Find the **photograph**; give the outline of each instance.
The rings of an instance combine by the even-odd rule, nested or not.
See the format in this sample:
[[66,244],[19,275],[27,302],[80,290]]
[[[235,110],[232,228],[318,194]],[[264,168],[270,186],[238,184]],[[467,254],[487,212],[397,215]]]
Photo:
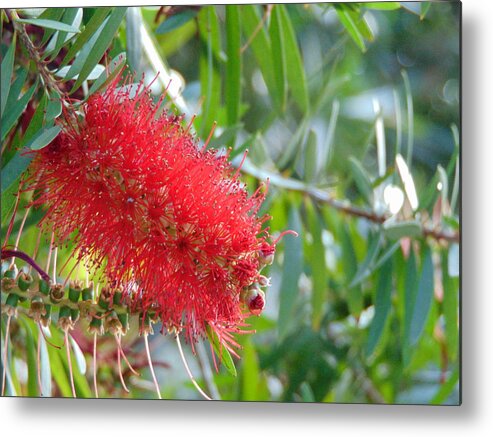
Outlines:
[[1,94],[1,397],[208,401],[235,402],[460,406],[462,402],[462,235],[461,231],[462,183],[462,3],[456,1],[307,3],[72,6],[1,7]]

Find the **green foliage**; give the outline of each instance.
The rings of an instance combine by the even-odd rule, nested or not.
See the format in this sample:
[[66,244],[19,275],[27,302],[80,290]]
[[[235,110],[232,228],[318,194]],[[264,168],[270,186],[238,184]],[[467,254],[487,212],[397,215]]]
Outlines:
[[[21,178],[34,156],[27,151],[43,149],[59,134],[64,94],[82,102],[120,75],[138,80],[143,73],[157,100],[169,87],[161,109],[184,113],[187,124],[196,113],[191,129],[205,141],[214,123],[218,123],[207,147],[231,150],[229,157],[237,167],[246,148],[249,152],[242,168],[242,178],[252,192],[269,178],[269,192],[261,212],[271,216],[266,224],[274,237],[289,228],[300,236],[286,235],[278,242],[275,262],[261,273],[272,278],[264,314],[245,320],[257,334],[236,335],[241,359],[232,356],[210,329],[211,352],[197,353],[196,378],[202,386],[216,388],[223,399],[316,402],[410,402],[428,404],[458,403],[460,372],[459,281],[460,193],[459,100],[444,91],[459,84],[459,12],[457,4],[423,2],[417,8],[402,1],[341,4],[212,6],[166,10],[155,20],[159,8],[48,8],[37,17],[18,12],[2,16],[3,35],[1,53],[2,231],[12,220],[14,230],[7,243],[13,245],[25,210],[21,208],[12,216]],[[52,347],[31,319],[21,314],[14,319],[8,358],[7,395],[72,396],[66,350]],[[132,376],[129,395],[124,391],[114,364],[117,349],[113,337],[105,335],[98,379],[101,397],[152,397],[147,370]],[[163,397],[194,398],[198,396],[176,362],[168,357],[171,337],[155,333],[152,351]],[[69,339],[76,393],[82,397],[93,397],[90,337],[82,326]],[[124,339],[124,348],[138,364],[146,360],[135,322]],[[33,252],[42,211],[35,211],[25,223],[21,247]],[[47,329],[50,343],[63,344],[63,331],[53,325]],[[59,252],[59,264],[74,268],[70,245]],[[217,373],[211,364],[213,349],[222,362]],[[46,257],[49,242],[41,239],[39,253]],[[29,194],[22,194],[20,204],[25,207]],[[21,369],[27,368],[28,379],[21,379]],[[26,47],[26,34],[34,46]],[[7,321],[2,315],[2,332]]]

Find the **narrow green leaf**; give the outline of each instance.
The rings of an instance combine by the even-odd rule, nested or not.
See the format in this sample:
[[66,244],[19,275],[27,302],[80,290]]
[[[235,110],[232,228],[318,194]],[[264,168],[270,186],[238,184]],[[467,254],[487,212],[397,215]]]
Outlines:
[[229,147],[234,145],[233,141],[236,136],[237,132],[243,127],[243,123],[239,123],[239,124],[231,126],[223,130],[221,134],[217,137],[211,139],[208,146],[210,148]]
[[27,395],[31,397],[35,397],[39,395],[38,389],[37,378],[37,359],[36,346],[34,340],[33,335],[30,324],[25,319],[21,319],[24,327],[25,337],[25,347],[27,362]]
[[78,77],[71,91],[72,94],[87,78],[91,72],[101,59],[106,50],[112,42],[113,38],[116,33],[121,22],[127,11],[127,7],[116,7],[100,30],[102,31],[95,40],[93,45],[90,47],[90,51],[87,55]]
[[29,143],[27,147],[31,148],[31,150],[39,150],[50,144],[58,135],[62,131],[61,127],[57,126],[51,126],[53,127],[45,128],[39,131]]
[[46,342],[42,334],[40,332],[38,333],[40,344],[40,356],[41,378],[41,391],[40,395],[43,397],[50,397],[52,390],[52,379],[50,362],[49,355]]
[[229,126],[237,124],[240,117],[241,97],[241,82],[242,60],[240,44],[241,40],[239,8],[235,5],[226,5],[226,49],[227,59],[225,75],[225,102],[227,113],[227,121]]
[[[49,346],[48,351],[52,375],[57,386],[60,392],[61,396],[69,398],[72,397],[72,393],[69,380],[68,374],[64,367],[62,359],[65,353],[65,351],[55,349]],[[61,345],[63,340],[59,339]]]
[[415,301],[411,319],[409,336],[410,346],[416,345],[421,336],[429,314],[433,297],[434,284],[432,255],[430,250],[427,250],[423,263]]
[[[49,43],[45,50],[43,58],[50,57],[49,61],[53,61],[56,58],[60,51],[71,39],[77,35],[76,33],[73,33],[57,31],[52,38]],[[63,16],[61,22],[71,26],[75,28],[79,29],[82,22],[83,10],[82,8],[66,8]]]
[[313,182],[316,178],[317,174],[318,154],[318,147],[317,145],[318,141],[316,133],[313,129],[310,129],[306,143],[305,147],[304,156],[304,177],[305,181],[309,182]]
[[360,11],[348,10],[349,15],[357,27],[359,32],[363,37],[365,39],[369,41],[373,41],[374,37],[373,32],[369,26],[365,18]]
[[358,262],[349,229],[345,222],[341,226],[340,238],[339,236],[342,252],[342,260],[343,270],[345,273],[346,286],[347,300],[350,312],[355,316],[359,316],[363,308],[363,296],[360,284],[351,285],[350,281],[355,277],[357,270]]
[[392,283],[392,262],[390,258],[382,267],[379,274],[379,279],[375,295],[375,299],[374,303],[375,311],[373,319],[371,323],[366,346],[366,353],[367,357],[371,356],[374,352],[381,338],[390,313],[391,305]]
[[323,312],[323,306],[327,292],[327,271],[325,255],[325,249],[322,238],[323,223],[312,202],[307,200],[306,206],[309,228],[312,235],[312,241],[308,255],[310,261],[312,281],[313,281],[311,303],[311,316],[312,326],[315,332],[319,330]]
[[392,240],[396,240],[405,237],[417,237],[421,235],[422,231],[422,226],[419,220],[413,220],[393,221],[387,220],[383,225],[383,232],[386,237]]
[[359,161],[355,157],[351,156],[349,159],[349,167],[353,178],[360,193],[364,198],[367,204],[372,205],[373,203],[373,192],[372,183],[368,174]]
[[442,258],[442,277],[444,293],[443,296],[443,313],[445,324],[445,335],[448,355],[450,360],[456,360],[459,344],[459,291],[458,280],[451,277],[449,273],[449,266],[451,254],[451,247],[448,251],[444,251]]
[[270,95],[273,100],[276,109],[279,111],[281,107],[280,97],[278,93],[278,88],[276,84],[276,79],[274,71],[272,50],[270,41],[267,33],[263,25],[262,18],[259,13],[257,5],[243,5],[241,10],[242,14],[242,20],[241,20],[243,31],[247,41],[250,45],[258,64]]
[[47,103],[46,110],[45,119],[45,123],[49,124],[50,122],[54,120],[61,114],[62,110],[62,105],[60,97],[55,91],[50,96],[50,97]]
[[28,127],[22,138],[22,146],[25,146],[42,127],[44,120],[46,107],[48,103],[48,96],[44,92],[41,98],[32,117]]
[[141,30],[142,16],[140,11],[140,7],[131,7],[127,9],[126,20],[126,43],[127,59],[130,67],[134,72],[138,73],[141,71],[142,51]]
[[431,6],[431,2],[430,1],[420,2],[420,19],[423,20],[426,16]]
[[340,21],[346,29],[353,40],[364,53],[366,50],[364,39],[359,30],[358,27],[348,12],[345,8],[341,7],[341,4],[335,4],[335,9]]
[[349,286],[351,288],[357,285],[365,278],[374,271],[375,265],[374,263],[376,258],[377,257],[381,246],[382,238],[381,232],[375,232],[370,234],[368,241],[367,255],[363,261],[358,267],[358,269],[354,277]]
[[278,99],[281,111],[284,112],[286,107],[287,93],[287,61],[285,37],[285,32],[279,9],[275,4],[272,9],[269,32],[271,43],[273,65],[273,69],[275,77],[276,94]]
[[2,61],[1,66],[1,92],[0,96],[1,102],[0,104],[1,108],[0,115],[2,118],[9,94],[11,83],[11,79],[13,71],[14,59],[16,44],[16,34],[15,34],[5,56]]
[[82,32],[80,33],[75,41],[66,54],[62,63],[60,67],[67,65],[75,56],[81,49],[88,40],[93,36],[96,31],[101,25],[112,8],[97,8],[96,12],[92,16]]
[[30,24],[45,28],[56,30],[64,32],[76,33],[80,33],[79,29],[73,26],[57,21],[45,19],[20,19],[16,21],[18,21],[26,24]]
[[[41,19],[45,19],[57,22],[61,20],[66,8],[46,8],[41,15],[36,18]],[[41,40],[40,46],[45,46],[51,36],[55,33],[55,29],[45,28],[42,41]]]
[[460,371],[458,365],[452,373],[448,379],[445,383],[441,385],[437,392],[430,402],[431,405],[443,405],[457,386],[460,376]]
[[107,71],[103,71],[96,81],[92,84],[89,90],[89,95],[91,95],[97,91],[113,81],[125,66],[126,57],[125,53],[121,53],[115,57],[110,64]]
[[401,8],[401,6],[399,2],[385,1],[381,1],[383,2],[364,2],[359,5],[367,9],[382,10],[395,10]]
[[75,340],[70,334],[69,338],[72,349],[79,371],[82,375],[86,375],[87,366],[85,358],[83,353],[79,346]]
[[233,360],[227,348],[221,345],[218,337],[210,326],[206,326],[206,333],[210,343],[213,347],[214,351],[219,358],[221,362],[232,376],[236,377],[237,373],[235,365]]
[[407,261],[406,274],[404,286],[404,294],[405,298],[404,307],[404,323],[402,347],[402,354],[404,365],[407,366],[410,362],[412,353],[410,337],[411,326],[414,310],[418,285],[418,278],[416,260],[414,249],[411,249],[409,257]]
[[302,112],[305,113],[309,111],[309,100],[308,89],[305,71],[293,26],[285,5],[281,4],[277,4],[275,8],[280,16],[284,35],[284,40],[287,71],[287,80],[294,99]]
[[193,10],[186,10],[176,14],[169,17],[158,26],[156,30],[156,34],[164,34],[172,31],[182,26],[197,16],[197,11]]
[[303,382],[300,387],[301,396],[303,402],[308,402],[312,403],[317,401],[316,400],[312,390],[308,382],[304,381]]
[[242,363],[241,371],[242,369],[241,376],[242,379],[241,384],[241,401],[258,401],[257,394],[258,396],[258,389],[260,374],[258,359],[255,348],[250,339],[246,341],[243,347],[241,365]]
[[18,183],[12,183],[7,189],[3,185],[3,169],[2,171],[2,182],[1,205],[1,224],[6,223],[9,217],[13,210],[16,201],[16,197],[18,189],[18,184],[19,180],[15,181]]
[[220,52],[221,48],[220,30],[215,6],[209,6],[202,9],[199,15],[199,28],[202,39],[202,51],[200,59],[200,80],[202,93],[205,97],[200,125],[201,136],[205,136],[209,132],[217,118],[219,111],[221,92],[221,84],[220,67],[214,54]]
[[33,158],[33,154],[22,154],[22,151],[19,151],[5,166],[2,170],[2,193],[14,184],[26,169]]
[[11,108],[17,101],[21,95],[23,87],[24,87],[28,72],[27,69],[21,68],[17,70],[15,79],[11,85],[8,94],[9,94],[6,105],[7,108]]
[[28,103],[32,97],[37,87],[37,83],[35,83],[29,90],[24,93],[24,95],[11,106],[9,104],[9,109],[6,113],[5,117],[2,118],[1,125],[1,141],[3,141],[12,128],[15,126],[17,121],[24,111]]
[[298,281],[302,272],[303,264],[303,252],[301,230],[302,232],[302,224],[298,209],[293,205],[290,209],[287,228],[296,231],[299,237],[290,236],[286,236],[285,241],[284,260],[282,268],[282,276],[280,290],[280,295],[278,325],[279,337],[282,340],[288,333],[293,321],[293,314],[298,293]]

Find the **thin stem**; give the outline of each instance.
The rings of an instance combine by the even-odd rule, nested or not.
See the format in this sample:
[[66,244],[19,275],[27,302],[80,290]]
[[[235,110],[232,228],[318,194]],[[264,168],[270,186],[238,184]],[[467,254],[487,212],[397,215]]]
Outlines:
[[132,367],[123,350],[121,343],[121,333],[119,334],[115,334],[115,338],[117,342],[120,353],[129,368],[131,372],[137,376],[140,376],[140,374]]
[[57,261],[58,247],[55,247],[53,253],[53,283],[57,284],[56,283],[57,281],[57,276],[56,271]]
[[181,358],[187,373],[189,377],[193,384],[201,395],[207,400],[212,400],[201,388],[193,376],[186,360],[184,355],[179,337],[178,333],[176,333],[175,336],[175,340],[176,340],[180,355]]
[[31,207],[27,207],[26,211],[22,220],[18,233],[15,244],[15,250],[17,250],[19,246],[21,235],[27,218],[30,211]]
[[69,370],[69,374],[71,386],[72,394],[73,398],[77,398],[75,389],[73,372],[71,356],[70,351],[70,346],[68,338],[68,330],[65,330],[65,334],[64,341],[66,349],[66,352]]
[[160,388],[155,374],[151,358],[149,344],[148,339],[148,335],[146,332],[144,335],[144,340],[146,351],[149,367],[156,390],[159,399],[162,399],[160,392]]
[[[35,248],[33,253],[32,258],[33,262],[36,259],[37,253],[39,249],[41,237],[41,230],[38,230],[38,236],[36,242]],[[30,263],[29,265],[29,269],[28,271],[30,275],[32,269],[32,265]]]
[[6,374],[8,366],[7,360],[8,358],[8,347],[9,337],[10,325],[12,316],[8,315],[6,326],[6,330],[4,344],[3,364],[2,383],[2,391],[1,395],[4,396],[5,392],[6,382]]
[[19,188],[16,197],[16,201],[14,207],[14,208],[10,222],[6,233],[4,242],[3,247],[6,247],[12,231],[14,224],[15,218],[20,200],[20,195],[21,185],[20,183]]
[[97,332],[94,332],[93,343],[93,383],[95,395],[96,398],[99,398],[98,392],[97,381],[97,336],[98,336]]
[[46,268],[46,273],[47,271],[48,273],[51,262],[51,257],[53,249],[54,239],[54,232],[52,232],[51,237],[50,245],[49,245],[47,261]]
[[38,322],[38,324],[41,334],[42,332],[43,337],[47,344],[59,350],[61,349],[61,346],[56,345],[53,343],[47,338],[42,326],[40,322]]
[[129,393],[129,391],[125,383],[122,372],[121,359],[121,348],[118,348],[117,353],[117,362],[118,366],[119,376],[123,389],[128,393]]
[[41,332],[41,328],[42,327],[38,326],[39,331],[38,335],[37,344],[37,379],[39,392],[42,397],[43,393],[42,390],[41,373],[41,357],[40,359],[41,353],[41,340],[42,336]]
[[56,91],[60,95],[64,94],[58,85],[55,79],[47,68],[45,63],[42,60],[40,54],[29,37],[24,24],[18,21],[19,17],[17,13],[14,9],[8,9],[12,17],[12,23],[16,32],[19,34],[20,38],[28,52],[31,58],[36,64],[37,70],[40,74],[43,81],[44,85],[48,92],[52,90]]
[[220,400],[221,396],[213,379],[213,374],[209,359],[205,350],[203,343],[198,343],[196,346],[197,355],[196,353],[197,361],[199,366],[208,391],[211,393],[211,397],[216,400]]

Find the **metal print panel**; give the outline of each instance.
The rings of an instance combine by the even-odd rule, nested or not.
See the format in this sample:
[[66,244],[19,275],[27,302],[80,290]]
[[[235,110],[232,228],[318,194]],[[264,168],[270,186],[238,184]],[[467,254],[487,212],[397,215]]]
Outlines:
[[460,404],[460,2],[364,2],[335,3],[9,9],[1,10],[2,266],[1,396],[394,404]]

